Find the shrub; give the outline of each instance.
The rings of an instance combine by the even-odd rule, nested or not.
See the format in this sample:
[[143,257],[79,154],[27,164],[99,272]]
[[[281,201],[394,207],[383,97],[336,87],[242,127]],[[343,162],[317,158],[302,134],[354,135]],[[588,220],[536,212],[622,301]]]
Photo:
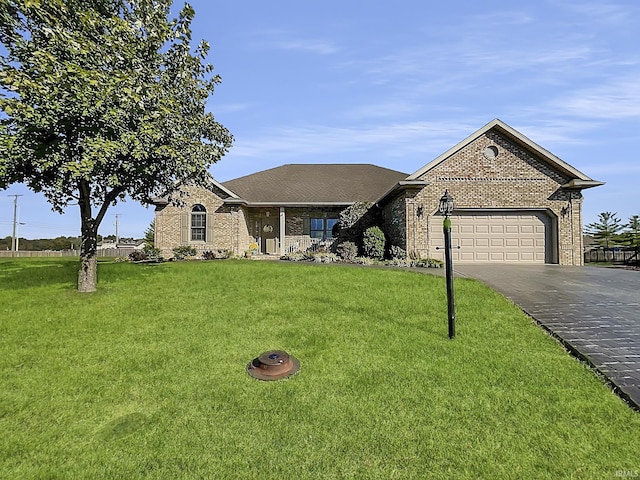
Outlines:
[[134,262],[139,261],[143,261],[147,258],[143,250],[135,250],[130,253],[129,252],[128,258],[129,260]]
[[372,258],[366,257],[356,257],[353,262],[354,263],[360,265],[372,265],[376,263]]
[[395,246],[391,246],[390,251],[390,255],[392,259],[403,260],[407,259],[407,254],[405,250],[399,247]]
[[142,250],[135,250],[131,252],[128,256],[128,260],[133,262],[150,261],[161,261],[160,253],[161,253],[160,249],[156,248],[152,245],[146,244]]
[[154,261],[158,261],[162,260],[161,255],[161,251],[159,248],[155,248],[154,246],[150,244],[146,244],[142,250],[146,258],[146,260]]
[[190,246],[181,246],[173,248],[174,258],[177,260],[183,260],[188,257],[192,257],[196,255],[196,251],[194,247]]
[[316,253],[312,254],[312,258],[315,263],[334,263],[339,261],[339,257],[336,255],[332,253],[320,252],[321,253]]
[[356,257],[358,253],[358,249],[355,243],[346,241],[341,243],[337,246],[337,253],[342,260],[346,262],[353,262]]
[[294,252],[283,255],[279,258],[282,260],[298,262],[332,263],[339,262],[340,260],[338,256],[332,253],[326,252],[316,252],[308,251],[306,252]]
[[299,261],[308,261],[309,257],[303,252],[298,252],[292,252],[281,256],[280,258],[281,260],[292,261],[296,262]]
[[363,239],[363,251],[366,256],[379,260],[383,259],[385,250],[385,235],[379,227],[370,227],[364,232]]
[[214,251],[204,251],[202,254],[202,259],[205,260],[228,259],[233,255],[232,251],[228,250],[218,249]]
[[352,227],[363,218],[373,205],[373,204],[369,202],[357,202],[340,212],[338,225],[341,230],[345,230]]

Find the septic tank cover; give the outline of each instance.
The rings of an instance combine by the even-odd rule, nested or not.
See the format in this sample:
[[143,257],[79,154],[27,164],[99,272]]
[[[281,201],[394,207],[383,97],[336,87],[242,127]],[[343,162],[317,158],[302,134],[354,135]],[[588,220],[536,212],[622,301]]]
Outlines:
[[296,358],[281,350],[273,350],[262,353],[259,357],[255,358],[247,364],[247,370],[248,374],[257,379],[266,381],[277,380],[288,377],[294,374],[299,370],[300,366],[299,362]]

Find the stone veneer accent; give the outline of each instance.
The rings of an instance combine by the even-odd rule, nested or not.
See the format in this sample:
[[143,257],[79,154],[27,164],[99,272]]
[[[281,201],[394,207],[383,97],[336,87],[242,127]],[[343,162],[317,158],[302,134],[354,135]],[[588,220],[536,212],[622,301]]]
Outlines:
[[[429,222],[441,221],[441,217],[437,215],[439,200],[446,188],[454,198],[457,210],[504,210],[546,210],[552,220],[556,217],[558,229],[558,262],[563,265],[583,265],[582,251],[581,212],[582,197],[581,192],[560,188],[571,179],[530,152],[493,131],[489,131],[461,149],[422,175],[419,179],[430,183],[416,195],[408,191],[400,195],[385,207],[385,218],[398,218],[397,224],[387,222],[387,234],[396,241],[406,237],[405,249],[425,257],[431,256],[431,241],[429,237]],[[483,152],[489,146],[496,146],[498,153],[494,158],[486,158]],[[406,222],[402,222],[402,210],[406,213]]]

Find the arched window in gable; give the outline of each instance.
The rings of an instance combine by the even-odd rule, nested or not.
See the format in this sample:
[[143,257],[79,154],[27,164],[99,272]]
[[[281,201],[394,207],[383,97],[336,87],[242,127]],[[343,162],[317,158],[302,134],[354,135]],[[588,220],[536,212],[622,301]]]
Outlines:
[[197,204],[192,207],[191,214],[191,241],[206,241],[206,209],[203,205]]

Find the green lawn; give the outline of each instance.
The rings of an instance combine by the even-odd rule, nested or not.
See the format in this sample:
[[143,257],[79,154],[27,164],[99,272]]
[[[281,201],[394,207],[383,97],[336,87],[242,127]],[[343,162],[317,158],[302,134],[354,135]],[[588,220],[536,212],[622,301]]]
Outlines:
[[[419,273],[389,269],[272,263],[241,260],[138,265],[106,262],[99,265],[99,291],[93,295],[75,293],[76,261],[69,259],[1,259],[0,272],[0,478],[124,478],[259,478],[387,478],[615,478],[617,471],[640,471],[640,416],[617,397],[599,379],[504,298],[475,281],[456,279],[457,338],[448,340],[444,278]],[[285,349],[302,362],[298,375],[278,382],[262,382],[249,377],[244,368],[251,359],[269,349]]]

